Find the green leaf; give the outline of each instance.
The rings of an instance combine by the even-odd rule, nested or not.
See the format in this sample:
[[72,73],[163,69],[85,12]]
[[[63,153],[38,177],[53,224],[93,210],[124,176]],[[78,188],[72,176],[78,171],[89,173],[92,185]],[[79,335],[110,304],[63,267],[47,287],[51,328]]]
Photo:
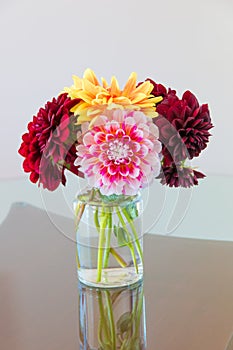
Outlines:
[[121,315],[117,322],[117,329],[118,333],[122,334],[126,332],[130,329],[132,322],[132,313],[128,312],[125,312],[125,313]]
[[126,210],[129,215],[131,219],[132,220],[133,220],[138,217],[138,212],[137,208],[136,203],[131,203],[126,206]]
[[114,226],[113,230],[118,242],[118,245],[121,246],[127,245],[129,243],[128,236],[126,232],[122,227],[114,225]]

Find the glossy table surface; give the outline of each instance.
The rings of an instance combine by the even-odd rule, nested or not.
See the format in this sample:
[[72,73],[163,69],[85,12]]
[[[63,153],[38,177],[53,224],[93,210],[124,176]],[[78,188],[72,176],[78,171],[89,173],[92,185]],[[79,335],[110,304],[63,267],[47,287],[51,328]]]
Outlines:
[[[54,221],[44,210],[25,204],[14,204],[0,227],[0,348],[4,350],[79,350],[79,314],[78,291],[75,264],[75,245],[72,239],[73,220],[57,215],[53,216]],[[145,235],[144,243],[145,265],[144,289],[145,295],[147,340],[147,350],[232,350],[233,314],[233,242],[215,241],[153,235]],[[96,326],[94,322],[89,325],[91,331],[95,332]],[[58,227],[64,228],[62,233]]]

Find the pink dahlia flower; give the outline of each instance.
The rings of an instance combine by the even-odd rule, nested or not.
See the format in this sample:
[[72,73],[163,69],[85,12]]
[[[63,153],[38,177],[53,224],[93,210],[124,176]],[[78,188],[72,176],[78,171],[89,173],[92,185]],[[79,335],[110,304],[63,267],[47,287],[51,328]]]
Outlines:
[[80,166],[80,169],[84,174],[87,179],[90,186],[100,188],[102,194],[107,195],[116,194],[135,195],[139,189],[144,187],[153,181],[154,177],[158,176],[160,172],[160,160],[161,144],[158,140],[159,133],[157,127],[150,118],[146,117],[142,112],[136,111],[125,111],[117,109],[117,110],[106,111],[106,115],[102,115],[96,118],[90,129],[80,138],[81,144],[77,146],[77,158],[75,162],[75,166]]

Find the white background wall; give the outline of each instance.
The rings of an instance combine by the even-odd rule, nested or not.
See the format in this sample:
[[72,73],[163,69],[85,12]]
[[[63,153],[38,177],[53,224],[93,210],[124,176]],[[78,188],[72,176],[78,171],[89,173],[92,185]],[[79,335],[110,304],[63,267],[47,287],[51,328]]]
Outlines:
[[202,156],[193,163],[209,174],[233,174],[232,147],[233,113],[232,103],[233,97],[233,0],[168,0],[164,1],[152,0],[87,0],[83,1],[73,0],[0,0],[0,41],[1,45],[0,88],[1,107],[0,114],[0,151],[1,159],[0,178],[23,176],[21,169],[22,158],[17,155],[21,134],[26,131],[26,125],[37,111],[45,102],[58,94],[64,86],[72,85],[72,74],[81,75],[87,66],[94,69],[98,77],[105,76],[108,80],[114,73],[122,86],[132,71],[137,71],[139,81],[148,77],[177,89],[179,95],[186,89],[191,89],[202,103],[208,102],[211,109],[213,122],[215,126],[209,147],[204,151]]

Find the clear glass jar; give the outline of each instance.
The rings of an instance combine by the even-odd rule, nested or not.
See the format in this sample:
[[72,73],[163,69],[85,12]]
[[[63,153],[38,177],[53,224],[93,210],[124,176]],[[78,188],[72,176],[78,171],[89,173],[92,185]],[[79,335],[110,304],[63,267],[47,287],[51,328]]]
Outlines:
[[143,240],[142,215],[142,200],[140,194],[133,196],[118,195],[102,196],[98,189],[88,188],[78,195],[74,203],[76,230],[77,252],[77,267],[79,280],[86,285],[97,287],[121,287],[133,284],[142,279],[143,275]]

